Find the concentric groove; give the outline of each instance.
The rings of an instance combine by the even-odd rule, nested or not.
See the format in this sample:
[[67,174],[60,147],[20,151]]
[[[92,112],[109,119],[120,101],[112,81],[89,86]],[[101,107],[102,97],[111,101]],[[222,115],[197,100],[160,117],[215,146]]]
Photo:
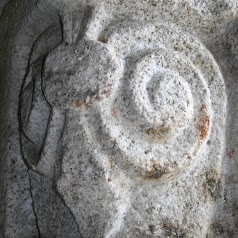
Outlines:
[[[221,81],[221,76],[218,72],[216,64],[207,50],[192,37],[184,33],[174,34],[178,30],[170,27],[165,24],[151,24],[140,26],[134,23],[127,27],[121,23],[107,31],[106,40],[115,50],[117,57],[124,60],[124,76],[120,79],[117,91],[114,95],[114,100],[105,100],[99,105],[99,109],[91,109],[90,115],[97,118],[97,125],[91,123],[85,118],[87,131],[100,141],[98,149],[108,154],[128,176],[146,176],[155,170],[160,170],[162,174],[170,174],[185,168],[196,158],[208,138],[212,123],[212,105],[209,87],[209,81],[215,78]],[[209,75],[208,68],[214,68],[214,74]],[[113,148],[108,145],[108,141],[113,142]],[[201,59],[199,65],[196,56]]]

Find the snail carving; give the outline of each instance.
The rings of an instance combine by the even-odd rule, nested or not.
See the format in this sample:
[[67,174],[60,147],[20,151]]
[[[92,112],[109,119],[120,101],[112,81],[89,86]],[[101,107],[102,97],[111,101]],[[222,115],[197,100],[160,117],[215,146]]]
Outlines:
[[[203,189],[202,184],[192,185],[193,178],[217,162],[223,148],[223,140],[220,128],[224,123],[225,92],[223,79],[218,66],[210,53],[198,39],[168,23],[151,21],[130,21],[113,22],[102,29],[96,38],[86,33],[78,39],[70,43],[64,40],[47,54],[44,59],[32,60],[29,72],[22,89],[21,118],[23,126],[21,140],[24,156],[31,169],[50,179],[74,216],[83,237],[150,237],[166,237],[166,227],[180,227],[178,233],[185,234],[189,229],[194,232],[192,237],[197,237],[200,232],[204,233],[206,229],[193,227],[192,215],[196,221],[201,216],[208,220],[210,215],[204,214],[204,203],[212,215],[212,205],[206,199],[197,206],[196,215],[191,214],[190,205],[201,199]],[[29,98],[33,98],[34,103],[29,105]],[[167,203],[168,195],[171,202]]]

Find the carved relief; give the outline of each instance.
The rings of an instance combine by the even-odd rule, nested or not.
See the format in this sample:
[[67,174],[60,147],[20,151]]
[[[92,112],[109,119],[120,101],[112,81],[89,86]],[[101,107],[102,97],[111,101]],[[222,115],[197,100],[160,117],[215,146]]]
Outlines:
[[[209,223],[214,205],[204,194],[204,181],[207,177],[207,171],[212,167],[219,168],[223,151],[223,135],[226,101],[224,83],[220,70],[211,54],[198,39],[171,24],[160,21],[116,21],[103,19],[96,28],[101,30],[95,38],[90,32],[100,7],[94,9],[92,16],[87,19],[87,30],[79,35],[72,43],[64,39],[60,45],[49,50],[46,58],[40,56],[35,62],[33,53],[29,72],[22,89],[21,103],[22,145],[24,158],[32,169],[51,179],[58,192],[73,214],[78,224],[83,237],[167,237],[169,228],[173,233],[195,237],[201,232],[205,234],[207,227],[202,228],[201,217]],[[193,179],[197,176],[202,176],[201,184],[193,184]],[[201,204],[197,205],[192,221],[189,218],[198,200]],[[59,29],[55,29],[53,34],[59,34]],[[192,193],[186,199],[183,195]],[[216,171],[216,180],[219,175]],[[172,201],[167,203],[166,198]]]

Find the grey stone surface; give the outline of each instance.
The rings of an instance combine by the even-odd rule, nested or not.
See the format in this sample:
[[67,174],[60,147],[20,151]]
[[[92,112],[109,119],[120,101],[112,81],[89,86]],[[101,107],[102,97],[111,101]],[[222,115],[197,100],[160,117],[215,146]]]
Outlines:
[[116,238],[133,237],[174,237],[223,238],[238,237],[238,202],[237,121],[237,47],[237,23],[238,5],[236,0],[203,1],[157,0],[59,0],[19,1],[11,0],[0,2],[0,37],[0,139],[0,237],[8,238],[53,237]]

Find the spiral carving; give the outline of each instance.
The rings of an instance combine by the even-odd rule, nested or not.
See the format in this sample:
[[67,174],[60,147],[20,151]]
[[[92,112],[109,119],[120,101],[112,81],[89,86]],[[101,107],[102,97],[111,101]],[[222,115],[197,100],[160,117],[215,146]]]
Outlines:
[[212,123],[212,104],[211,97],[219,95],[219,91],[210,93],[209,83],[215,80],[222,82],[222,77],[214,60],[204,46],[192,37],[180,31],[165,24],[147,24],[142,26],[136,23],[126,26],[122,23],[107,30],[107,34],[102,36],[103,41],[114,48],[118,58],[123,59],[124,65],[123,77],[119,79],[117,90],[112,99],[103,101],[96,107],[90,111],[90,117],[98,118],[96,125],[85,118],[85,127],[90,139],[95,138],[95,143],[99,142],[98,150],[103,151],[108,154],[122,170],[127,172],[128,176],[140,176],[150,179],[158,178],[165,174],[169,176],[174,172],[181,170],[194,161],[202,147],[208,139]]

